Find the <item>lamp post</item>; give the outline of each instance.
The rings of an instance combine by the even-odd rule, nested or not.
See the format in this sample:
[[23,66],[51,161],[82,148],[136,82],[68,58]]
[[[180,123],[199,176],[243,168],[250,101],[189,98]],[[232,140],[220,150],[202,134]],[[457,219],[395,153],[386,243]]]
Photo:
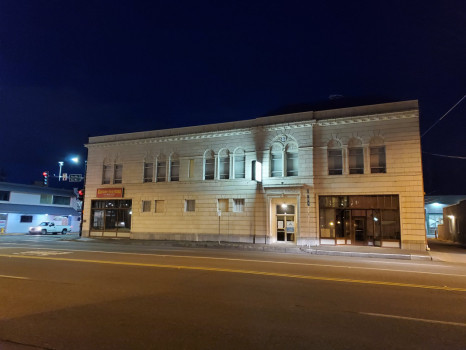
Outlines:
[[[62,181],[63,178],[62,173],[62,168],[64,164],[64,161],[60,161],[58,162],[59,166],[59,170],[58,181]],[[79,163],[79,159],[78,157],[74,157],[69,159],[74,163]]]
[[60,161],[58,162],[59,166],[59,173],[58,180],[61,181],[61,175],[62,169],[64,162],[62,161]]

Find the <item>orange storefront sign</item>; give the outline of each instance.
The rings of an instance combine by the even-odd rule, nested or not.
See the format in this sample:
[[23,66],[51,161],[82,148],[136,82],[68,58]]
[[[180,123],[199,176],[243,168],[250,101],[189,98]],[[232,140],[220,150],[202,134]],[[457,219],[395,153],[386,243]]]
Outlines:
[[97,191],[97,198],[123,198],[123,188],[98,188]]

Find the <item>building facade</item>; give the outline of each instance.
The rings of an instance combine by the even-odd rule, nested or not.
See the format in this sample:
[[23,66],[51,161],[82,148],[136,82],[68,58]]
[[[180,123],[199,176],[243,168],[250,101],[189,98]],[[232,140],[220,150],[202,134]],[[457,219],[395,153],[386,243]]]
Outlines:
[[28,185],[0,182],[0,233],[6,234],[11,233],[28,233],[29,227],[36,226],[42,222],[47,221],[55,222],[61,225],[70,225],[73,232],[79,232],[81,213],[77,211],[79,205],[73,190],[57,189],[42,186]]
[[182,240],[200,240],[311,245],[366,245],[421,250],[426,249],[426,241],[418,105],[417,101],[401,102],[281,115],[227,123],[95,137],[89,139],[83,230],[83,236],[123,237],[135,239]]

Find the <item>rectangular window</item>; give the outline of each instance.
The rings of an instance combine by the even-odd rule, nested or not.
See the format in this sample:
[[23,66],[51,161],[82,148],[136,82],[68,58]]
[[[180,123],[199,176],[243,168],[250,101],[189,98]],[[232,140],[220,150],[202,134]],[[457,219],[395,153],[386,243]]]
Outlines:
[[171,162],[170,181],[179,181],[179,177],[180,161],[178,160],[172,160]]
[[0,201],[9,201],[10,199],[10,191],[0,191]]
[[370,150],[370,159],[371,173],[386,173],[386,161],[385,146],[380,146],[376,147],[371,147]]
[[234,168],[235,166],[234,173],[235,179],[244,178],[245,178],[245,156],[239,156],[239,155],[234,157]]
[[298,176],[298,153],[296,152],[288,152],[286,153],[287,159],[286,157],[287,172],[287,176]]
[[166,161],[158,161],[157,164],[157,182],[164,182],[166,178]]
[[229,167],[230,161],[229,157],[220,157],[219,160],[219,179],[229,179]]
[[91,230],[98,231],[118,231],[129,232],[131,227],[132,207],[132,200],[93,200],[91,203]]
[[165,210],[165,201],[163,200],[155,200],[154,203],[155,209],[155,213],[163,213]]
[[119,184],[122,183],[122,179],[123,165],[121,164],[115,164],[114,167],[114,179],[113,183],[115,184]]
[[49,194],[41,194],[40,197],[40,203],[43,204],[52,204],[53,198],[53,196]]
[[153,173],[154,165],[153,163],[146,163],[145,161],[144,166],[144,175],[143,182],[151,182],[153,181],[153,177],[154,171]]
[[217,208],[222,212],[228,212],[229,210],[229,199],[218,199],[218,204]]
[[207,180],[212,180],[214,179],[215,163],[215,159],[213,158],[209,158],[211,159],[205,159],[205,174],[204,179]]
[[194,212],[195,210],[195,200],[185,200],[185,212]]
[[102,184],[110,184],[111,182],[111,166],[109,165],[103,165],[102,180]]
[[150,212],[151,210],[151,201],[145,200],[143,201],[142,202],[142,212]]
[[20,222],[23,223],[31,223],[33,219],[33,216],[26,215],[22,215],[20,218]]
[[332,150],[328,150],[328,169],[329,175],[341,175],[342,173],[342,150],[340,149],[336,149]]
[[364,159],[363,148],[349,148],[349,173],[352,174],[363,174],[364,172]]
[[54,194],[53,199],[53,204],[60,205],[70,205],[71,198],[70,197],[62,196],[55,196]]
[[271,154],[271,177],[279,177],[283,176],[283,169],[282,164],[283,166],[282,157],[282,153],[280,152],[274,152],[272,153]]
[[194,159],[189,159],[188,175],[188,179],[189,177],[190,179],[194,177]]
[[233,211],[236,212],[243,212],[244,210],[244,206],[245,200],[243,199],[234,199],[234,204]]

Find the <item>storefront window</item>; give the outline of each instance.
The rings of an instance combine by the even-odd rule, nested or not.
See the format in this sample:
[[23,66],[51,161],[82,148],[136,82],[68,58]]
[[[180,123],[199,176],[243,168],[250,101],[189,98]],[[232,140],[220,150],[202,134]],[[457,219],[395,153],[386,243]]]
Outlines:
[[129,231],[131,227],[132,204],[132,200],[93,200],[91,206],[91,230],[118,231]]
[[[400,241],[400,223],[399,200],[397,195],[380,195],[366,196],[363,195],[359,196],[319,196],[320,239],[335,239],[337,244],[353,244],[374,245],[379,246],[383,245],[383,241]],[[337,240],[344,237],[348,240]]]

